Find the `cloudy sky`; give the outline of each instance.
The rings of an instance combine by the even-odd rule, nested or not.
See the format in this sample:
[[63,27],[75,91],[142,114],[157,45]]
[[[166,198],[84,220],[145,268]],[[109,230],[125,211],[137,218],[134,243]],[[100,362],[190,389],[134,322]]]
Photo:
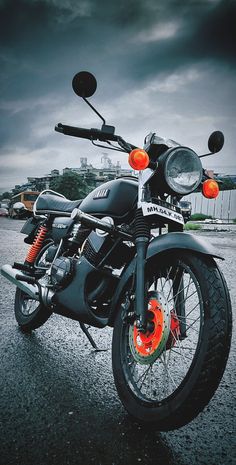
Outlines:
[[[91,101],[105,117],[108,124],[115,125],[117,133],[134,144],[141,146],[145,135],[152,131],[191,147],[200,154],[206,153],[208,136],[214,130],[222,130],[225,135],[225,147],[219,154],[204,159],[204,166],[236,173],[235,139],[236,125],[236,71],[236,0],[121,0],[117,2],[110,0],[0,0],[0,110],[1,114],[0,131],[0,190],[6,190],[26,181],[27,176],[42,176],[55,168],[60,169],[79,166],[79,158],[85,155],[94,166],[99,166],[103,150],[95,149],[89,142],[55,133],[54,126],[58,122],[87,127],[100,127],[99,118],[72,92],[71,81],[75,73],[81,70],[88,70],[95,74],[98,82],[97,91]],[[119,159],[126,166],[126,155],[109,152],[115,163]]]

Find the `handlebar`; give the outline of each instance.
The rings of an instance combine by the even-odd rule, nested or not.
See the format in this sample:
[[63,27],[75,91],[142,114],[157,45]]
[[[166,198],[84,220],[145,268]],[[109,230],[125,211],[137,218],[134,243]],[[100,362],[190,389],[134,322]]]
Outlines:
[[76,137],[81,138],[87,139],[91,141],[98,140],[102,142],[110,142],[110,141],[118,143],[122,149],[122,151],[129,153],[133,149],[137,147],[127,142],[120,136],[114,134],[114,128],[111,126],[103,125],[101,130],[94,128],[89,129],[81,128],[65,125],[59,122],[55,127],[55,131],[68,135]]
[[103,142],[108,141],[113,141],[117,142],[119,140],[119,136],[117,136],[109,132],[110,131],[96,129],[94,128],[88,129],[76,127],[65,125],[61,123],[57,123],[59,124],[55,127],[55,131],[62,133],[65,135],[68,135],[81,138],[92,140],[98,140]]

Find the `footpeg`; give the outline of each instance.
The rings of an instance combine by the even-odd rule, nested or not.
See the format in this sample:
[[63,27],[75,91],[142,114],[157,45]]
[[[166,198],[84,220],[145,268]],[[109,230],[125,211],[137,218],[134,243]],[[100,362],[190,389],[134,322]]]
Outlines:
[[36,284],[36,279],[33,277],[25,275],[26,276],[18,274],[14,277],[20,281],[26,282],[30,284]]
[[31,268],[29,265],[21,263],[15,262],[14,263],[13,268],[19,270],[23,271],[28,272],[32,270],[32,266]]

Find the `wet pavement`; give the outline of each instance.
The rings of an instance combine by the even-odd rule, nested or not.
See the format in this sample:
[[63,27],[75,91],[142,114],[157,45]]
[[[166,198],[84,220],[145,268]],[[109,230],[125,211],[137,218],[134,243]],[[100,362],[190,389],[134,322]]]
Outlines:
[[[89,464],[102,465],[145,464],[162,465],[166,464],[193,465],[197,464],[218,465],[236,464],[235,421],[235,366],[236,342],[234,334],[230,356],[224,376],[218,389],[210,403],[196,419],[181,429],[164,433],[142,427],[131,420],[124,410],[117,395],[113,380],[111,362],[111,341],[112,331],[109,327],[103,330],[91,329],[98,346],[107,348],[106,352],[95,353],[77,323],[54,314],[45,325],[30,335],[25,335],[20,332],[15,321],[13,311],[15,287],[0,276],[1,290],[0,317],[0,347],[1,351],[0,382],[0,465],[60,465]],[[236,307],[235,261],[236,255],[236,232],[198,232],[221,251],[226,260],[219,263],[223,271],[230,289],[234,312]],[[23,222],[0,218],[0,244],[1,252],[0,265],[23,260],[28,248],[19,232]]]

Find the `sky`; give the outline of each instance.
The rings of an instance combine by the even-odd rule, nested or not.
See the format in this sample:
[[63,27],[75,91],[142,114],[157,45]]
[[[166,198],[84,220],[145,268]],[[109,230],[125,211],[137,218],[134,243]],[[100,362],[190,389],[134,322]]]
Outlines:
[[195,150],[199,155],[207,152],[207,142],[211,131],[222,130],[225,136],[225,145],[220,153],[203,159],[204,167],[231,174],[236,174],[236,162],[234,142],[236,130],[236,27],[236,0],[120,0],[116,2],[109,0],[0,0],[0,190],[4,191],[25,182],[28,176],[41,176],[55,169],[80,166],[80,157],[87,157],[89,162],[98,167],[103,153],[108,153],[114,163],[119,159],[123,167],[127,167],[127,155],[96,148],[86,141],[56,133],[53,128],[58,122],[81,127],[101,127],[101,121],[72,90],[71,82],[74,75],[81,70],[91,71],[97,78],[97,91],[90,100],[105,118],[107,123],[116,126],[116,133],[135,145],[142,147],[145,135],[152,131],[159,135],[173,139]]

